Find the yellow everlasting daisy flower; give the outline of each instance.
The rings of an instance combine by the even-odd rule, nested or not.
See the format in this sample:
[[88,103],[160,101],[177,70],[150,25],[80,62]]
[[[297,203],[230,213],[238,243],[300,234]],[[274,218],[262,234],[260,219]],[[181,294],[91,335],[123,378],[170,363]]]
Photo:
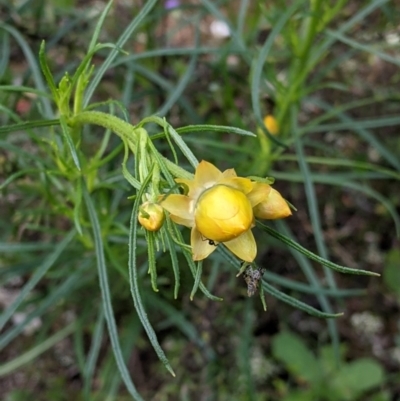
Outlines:
[[254,225],[254,217],[274,219],[290,216],[291,212],[287,204],[278,192],[265,183],[254,182],[247,178],[237,177],[235,169],[229,169],[222,172],[211,163],[203,161],[198,165],[193,180],[181,179],[175,180],[189,189],[187,195],[170,194],[160,203],[170,214],[172,220],[177,223],[191,228],[191,242],[193,257],[195,261],[204,259],[216,249],[216,245],[221,242],[233,253],[244,261],[251,262],[255,259],[257,251],[256,244],[251,229]]

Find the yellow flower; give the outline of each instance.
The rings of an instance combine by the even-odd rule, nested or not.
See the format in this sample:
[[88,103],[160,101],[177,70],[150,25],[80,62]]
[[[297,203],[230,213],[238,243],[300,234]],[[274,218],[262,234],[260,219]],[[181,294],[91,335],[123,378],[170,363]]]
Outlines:
[[163,224],[165,216],[163,207],[156,203],[151,202],[147,201],[140,206],[138,216],[138,221],[143,227],[149,231],[156,231],[160,229]]
[[[198,165],[193,180],[181,179],[176,179],[176,181],[189,189],[187,195],[172,194],[165,197],[161,204],[170,213],[172,221],[191,228],[191,245],[194,260],[201,260],[205,258],[215,250],[218,243],[223,242],[229,250],[244,261],[251,262],[255,259],[257,248],[251,229],[254,225],[254,208],[267,202],[271,191],[275,191],[268,184],[255,182],[246,178],[238,177],[233,169],[229,169],[222,172],[210,163],[203,161]],[[272,218],[263,216],[275,216],[279,213],[274,208],[284,206],[275,200],[277,196],[273,195],[272,199],[277,206],[273,206],[269,209],[264,206],[259,209],[260,218]],[[282,199],[287,209],[287,203]]]
[[268,130],[271,135],[277,135],[279,132],[279,128],[278,123],[276,119],[273,115],[269,114],[264,117],[264,124]]

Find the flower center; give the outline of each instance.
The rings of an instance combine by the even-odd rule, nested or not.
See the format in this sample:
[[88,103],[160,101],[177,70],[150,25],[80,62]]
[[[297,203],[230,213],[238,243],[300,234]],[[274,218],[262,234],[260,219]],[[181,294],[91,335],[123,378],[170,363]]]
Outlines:
[[196,205],[194,214],[196,226],[198,230],[205,238],[213,241],[222,242],[229,241],[239,236],[250,228],[254,219],[253,212],[250,202],[244,193],[237,189],[224,185],[216,185],[203,192]]

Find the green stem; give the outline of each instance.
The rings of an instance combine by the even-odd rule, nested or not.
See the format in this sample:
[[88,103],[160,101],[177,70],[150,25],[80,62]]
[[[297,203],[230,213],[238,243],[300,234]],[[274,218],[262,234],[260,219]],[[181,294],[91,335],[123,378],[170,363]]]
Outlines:
[[287,116],[289,109],[289,107],[292,103],[297,101],[302,87],[308,75],[309,69],[308,60],[313,41],[317,33],[318,24],[321,18],[321,12],[322,0],[310,0],[310,15],[307,19],[305,27],[305,32],[303,41],[297,62],[293,63],[294,67],[292,71],[292,81],[288,93],[285,94],[284,100],[278,116],[278,120],[281,127],[283,122],[287,120]]
[[[124,139],[129,143],[132,153],[136,148],[138,138],[137,129],[132,125],[119,118],[107,113],[96,111],[85,111],[70,118],[68,122],[72,127],[83,124],[92,124],[100,126],[110,130],[116,134],[122,139]],[[163,156],[159,155],[165,163],[173,176],[181,178],[192,178],[192,174],[183,169]]]
[[137,139],[134,128],[132,125],[115,116],[106,113],[95,111],[86,111],[76,115],[69,120],[70,125],[74,126],[78,124],[92,124],[101,126],[114,132],[120,137],[125,139],[131,143],[136,146]]

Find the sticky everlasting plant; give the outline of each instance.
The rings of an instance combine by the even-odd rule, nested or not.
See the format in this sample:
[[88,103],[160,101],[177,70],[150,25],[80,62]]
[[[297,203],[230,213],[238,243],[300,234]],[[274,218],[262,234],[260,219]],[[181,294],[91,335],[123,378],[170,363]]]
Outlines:
[[[274,179],[270,177],[237,176],[234,165],[221,172],[222,165],[208,163],[209,155],[202,154],[200,163],[182,136],[189,132],[225,132],[254,137],[253,133],[239,128],[210,125],[197,125],[175,128],[164,118],[155,115],[144,118],[137,124],[129,124],[129,118],[119,118],[114,110],[118,104],[112,101],[101,104],[90,104],[89,100],[100,74],[93,76],[92,57],[99,49],[110,48],[114,57],[121,49],[109,44],[96,44],[98,28],[86,56],[73,74],[66,74],[56,83],[47,62],[45,43],[41,46],[39,60],[56,112],[56,118],[21,123],[1,128],[3,133],[50,126],[51,132],[40,144],[52,162],[37,169],[48,186],[41,196],[51,204],[52,213],[71,229],[29,281],[21,294],[0,318],[0,329],[9,320],[26,295],[45,274],[71,243],[79,244],[81,253],[91,253],[95,255],[102,302],[99,327],[103,314],[106,320],[110,339],[120,373],[130,393],[137,399],[141,399],[131,381],[123,358],[112,307],[108,266],[114,263],[128,283],[133,305],[157,355],[172,374],[172,369],[149,321],[141,296],[142,289],[138,277],[138,261],[143,253],[147,253],[146,267],[149,273],[152,290],[158,292],[157,258],[161,255],[169,255],[174,279],[174,298],[187,295],[180,293],[180,271],[189,269],[193,277],[192,300],[199,289],[207,297],[215,301],[221,300],[211,293],[202,280],[202,269],[205,258],[219,258],[232,267],[232,273],[244,273],[249,295],[254,295],[258,287],[261,301],[266,309],[264,291],[297,308],[319,317],[332,318],[340,314],[323,312],[294,298],[274,287],[262,277],[263,267],[257,263],[257,242],[253,232],[263,232],[310,259],[338,272],[365,275],[375,275],[368,271],[348,268],[329,261],[309,251],[287,236],[265,224],[264,220],[277,220],[289,217],[295,209],[284,199],[288,196],[273,189]],[[131,209],[129,229],[116,223],[114,217],[118,211],[105,210],[98,192],[110,182],[100,180],[100,171],[115,155],[120,155],[122,160],[120,174],[127,183],[122,196],[129,199]],[[82,145],[87,126],[101,126],[106,132],[98,147],[91,155]],[[116,237],[124,243],[126,254],[121,267],[107,240]],[[278,123],[271,116],[265,120],[265,127],[274,135],[278,132]],[[111,132],[120,138],[119,144],[106,155],[105,150],[110,144]],[[159,144],[160,139],[167,143],[168,152],[161,152]],[[17,175],[9,177],[3,188],[16,179]],[[178,150],[186,158],[178,162]]]

